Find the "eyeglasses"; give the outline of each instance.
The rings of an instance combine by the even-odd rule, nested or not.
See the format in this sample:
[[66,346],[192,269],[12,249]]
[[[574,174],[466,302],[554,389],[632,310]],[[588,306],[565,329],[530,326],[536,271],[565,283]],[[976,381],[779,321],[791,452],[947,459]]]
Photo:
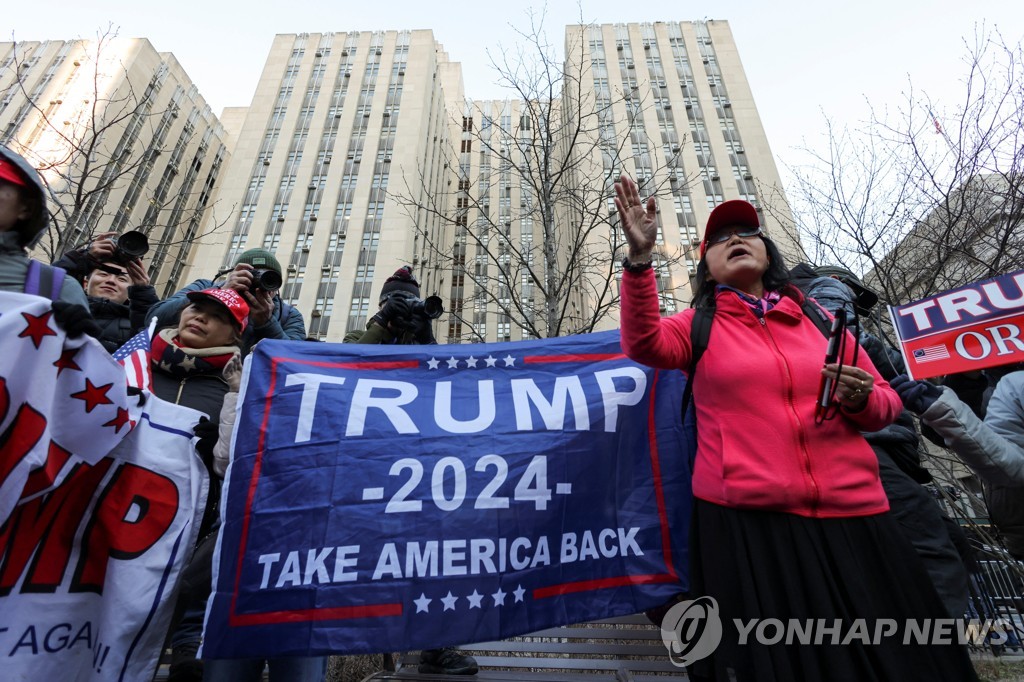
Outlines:
[[759,225],[754,227],[740,227],[729,229],[723,229],[716,232],[706,238],[707,245],[710,246],[726,242],[734,235],[744,239],[748,239],[761,236],[764,233]]

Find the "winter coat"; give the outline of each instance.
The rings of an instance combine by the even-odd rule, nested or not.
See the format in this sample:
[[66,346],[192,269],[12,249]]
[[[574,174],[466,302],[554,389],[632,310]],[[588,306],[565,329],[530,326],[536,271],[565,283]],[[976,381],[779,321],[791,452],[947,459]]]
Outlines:
[[159,301],[156,295],[154,287],[147,285],[141,286],[130,286],[128,291],[129,299],[125,304],[115,303],[104,298],[88,296],[89,309],[101,330],[101,335],[97,338],[108,352],[113,353],[133,336],[146,327],[146,315],[148,310]]
[[[882,513],[890,508],[879,479],[877,458],[859,431],[876,431],[891,423],[903,408],[899,398],[862,353],[857,364],[874,376],[874,388],[860,411],[843,410],[833,419],[815,425],[815,411],[827,341],[812,321],[805,318],[799,302],[786,295],[760,319],[733,291],[720,291],[716,297],[716,310],[707,348],[694,377],[694,399],[698,426],[698,445],[692,484],[695,497],[727,507],[780,511],[810,517],[847,517]],[[622,348],[631,359],[654,368],[685,369],[689,367],[693,308],[664,319],[660,317],[654,272],[627,273],[622,278]]]
[[984,422],[980,420],[968,406],[957,398],[953,391],[944,386],[941,396],[921,415],[921,419],[943,437],[946,446],[955,452],[986,484],[986,498],[991,519],[1003,535],[1007,549],[1017,558],[1024,558],[1024,372],[1019,371],[1004,376],[998,384],[989,401]]
[[[25,251],[18,243],[19,235],[15,231],[0,232],[0,290],[23,293],[30,260]],[[88,310],[88,301],[81,286],[69,276],[65,276],[61,288],[59,300],[67,303],[79,305]]]
[[[246,354],[261,339],[306,340],[306,330],[303,317],[298,309],[281,301],[276,294],[273,299],[274,307],[269,319],[264,325],[258,327],[251,323],[242,334],[242,354]],[[158,327],[173,326],[177,324],[180,312],[188,305],[187,293],[195,291],[200,291],[216,286],[212,280],[198,279],[168,298],[152,307],[147,314],[147,319],[157,316]]]

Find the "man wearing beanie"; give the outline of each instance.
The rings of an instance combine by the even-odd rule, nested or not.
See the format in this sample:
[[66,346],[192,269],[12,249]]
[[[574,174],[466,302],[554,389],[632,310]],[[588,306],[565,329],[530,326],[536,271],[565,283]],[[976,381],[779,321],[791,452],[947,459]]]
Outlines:
[[[403,266],[387,279],[381,289],[379,301],[379,311],[370,318],[365,331],[353,331],[345,336],[344,343],[416,345],[436,344],[432,331],[432,320],[423,313],[414,313],[412,303],[421,297],[419,283],[412,274],[412,266]],[[420,656],[419,673],[458,675],[473,675],[477,673],[478,667],[476,660],[454,648],[447,648],[423,650]]]
[[[151,308],[147,317],[158,317],[158,327],[175,325],[182,309],[188,305],[187,294],[215,287],[236,290],[250,306],[250,324],[242,336],[242,350],[245,355],[257,341],[264,339],[305,340],[306,332],[303,317],[297,309],[281,300],[278,294],[279,288],[270,289],[272,285],[280,286],[283,281],[283,273],[280,263],[271,252],[260,248],[253,248],[240,254],[233,269],[227,272],[223,280],[198,279],[165,300]],[[264,276],[264,286],[260,286],[254,276],[270,271],[271,277]]]
[[431,320],[423,314],[414,315],[411,302],[421,298],[419,284],[412,274],[412,267],[407,265],[400,268],[386,280],[381,289],[379,301],[379,310],[370,320],[365,331],[356,330],[348,333],[344,338],[344,343],[423,345],[436,343],[432,330]]

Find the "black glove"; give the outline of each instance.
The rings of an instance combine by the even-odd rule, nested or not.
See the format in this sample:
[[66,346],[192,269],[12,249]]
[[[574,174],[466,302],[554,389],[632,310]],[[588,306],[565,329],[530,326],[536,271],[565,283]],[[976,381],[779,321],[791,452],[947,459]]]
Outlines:
[[890,382],[890,386],[898,393],[905,407],[919,416],[933,405],[942,394],[942,389],[926,381],[913,381],[906,375],[899,375]]
[[415,315],[415,317],[412,329],[416,343],[420,345],[432,345],[437,343],[434,337],[432,329],[432,320],[424,314]]
[[78,338],[85,334],[97,339],[101,336],[102,331],[93,318],[89,310],[80,305],[55,300],[52,304],[53,316],[57,323],[69,338]]
[[217,442],[219,434],[219,422],[214,422],[203,416],[193,430],[195,436],[199,439],[196,445],[196,449],[205,462],[212,462],[213,454],[213,449]]
[[386,328],[390,324],[397,328],[406,329],[412,324],[412,311],[410,302],[406,298],[399,296],[392,296],[387,299],[384,305],[371,319]]

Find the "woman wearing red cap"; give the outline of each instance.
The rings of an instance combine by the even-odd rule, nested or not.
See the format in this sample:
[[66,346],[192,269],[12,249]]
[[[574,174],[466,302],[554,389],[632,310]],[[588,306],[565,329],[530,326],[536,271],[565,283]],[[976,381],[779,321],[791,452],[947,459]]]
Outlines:
[[178,681],[203,680],[202,662],[195,658],[201,639],[205,604],[210,592],[210,573],[222,474],[214,471],[214,446],[218,439],[218,425],[226,398],[231,390],[237,393],[241,367],[238,359],[241,335],[248,323],[249,307],[236,291],[214,288],[188,294],[189,304],[183,309],[177,326],[160,330],[151,343],[153,394],[164,400],[189,407],[208,416],[195,429],[198,440],[196,447],[209,472],[210,486],[195,555],[183,573],[182,585],[171,630],[172,660],[170,679]]
[[[901,401],[862,352],[855,364],[823,366],[827,340],[804,311],[801,292],[789,284],[787,270],[778,249],[763,232],[754,206],[738,199],[721,204],[711,213],[700,249],[694,306],[715,306],[707,348],[691,378],[698,431],[692,486],[694,497],[690,592],[715,598],[725,631],[712,663],[701,660],[691,674],[698,679],[729,679],[730,668],[737,680],[976,680],[965,647],[938,641],[925,645],[903,643],[910,621],[949,618],[922,565],[888,513],[888,502],[879,480],[877,459],[859,432],[876,430],[895,420]],[[693,308],[661,319],[657,287],[651,264],[658,229],[655,198],[641,202],[635,183],[624,175],[616,184],[616,204],[628,245],[621,290],[621,343],[628,357],[651,367],[689,370]],[[816,625],[817,644],[802,644],[790,634],[774,640],[775,629],[754,627],[775,618],[786,628]],[[822,375],[836,381],[834,418],[820,420],[816,405]],[[895,622],[897,633],[877,636],[877,622]],[[846,638],[862,626],[869,635]],[[737,623],[751,626],[742,639]],[[822,627],[840,623],[838,635]]]

